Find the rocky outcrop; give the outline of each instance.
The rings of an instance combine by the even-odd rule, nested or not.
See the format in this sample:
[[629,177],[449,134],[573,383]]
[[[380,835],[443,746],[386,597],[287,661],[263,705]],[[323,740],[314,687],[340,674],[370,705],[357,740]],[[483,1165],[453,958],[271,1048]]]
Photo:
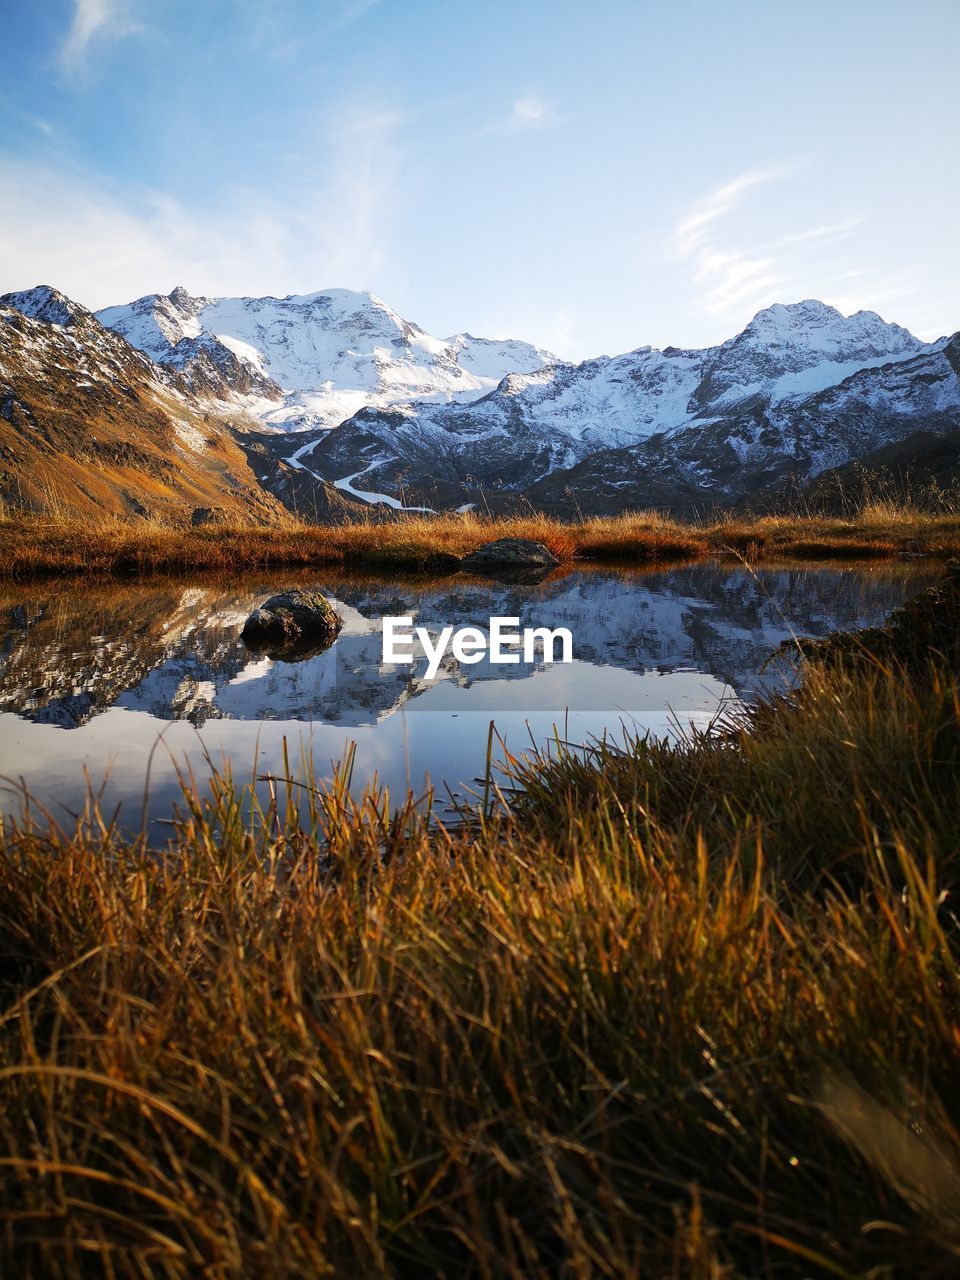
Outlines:
[[254,365],[241,359],[213,335],[203,334],[197,337],[186,337],[177,342],[163,364],[180,371],[182,380],[191,392],[199,397],[228,398],[233,392],[243,396],[261,396],[269,400],[280,401],[284,397],[281,388]]
[[460,567],[467,572],[493,577],[503,581],[534,581],[546,575],[561,563],[546,546],[531,540],[516,538],[503,538],[483,545],[461,560]]
[[316,591],[295,589],[273,596],[251,614],[242,629],[242,638],[249,648],[272,657],[295,660],[321,653],[332,644],[342,627],[342,620],[324,596]]
[[222,507],[213,508],[205,507],[199,507],[194,509],[191,515],[191,526],[196,527],[215,525],[225,525],[230,523],[229,513]]

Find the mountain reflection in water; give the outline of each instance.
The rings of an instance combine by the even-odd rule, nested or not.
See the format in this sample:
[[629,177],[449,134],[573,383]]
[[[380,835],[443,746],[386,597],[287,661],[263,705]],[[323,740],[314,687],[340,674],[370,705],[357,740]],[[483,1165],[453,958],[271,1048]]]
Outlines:
[[[786,639],[875,623],[931,579],[928,567],[731,570],[703,565],[655,572],[577,571],[531,587],[463,579],[262,576],[240,581],[46,583],[0,587],[0,775],[23,780],[38,801],[76,810],[87,792],[83,769],[97,786],[110,771],[103,798],[110,807],[122,801],[125,822],[139,824],[147,763],[152,751],[150,814],[168,818],[178,791],[177,768],[187,761],[197,774],[229,760],[237,778],[282,770],[284,739],[294,760],[309,751],[321,775],[356,742],[355,787],[377,775],[393,789],[422,788],[426,779],[458,789],[482,772],[490,719],[515,750],[550,737],[553,725],[565,725],[572,741],[629,728],[669,735],[678,725],[709,723],[724,700],[754,698],[759,690],[793,678],[790,661],[769,656]],[[425,658],[413,666],[382,666],[380,618],[406,614],[435,634],[445,625],[487,627],[491,615],[520,617],[520,626],[569,627],[576,661],[567,666],[460,664],[448,654],[435,681],[424,679]],[[318,587],[333,601],[345,624],[332,648],[297,664],[256,657],[240,641],[241,625],[257,603],[293,583]],[[8,812],[21,803],[12,792],[1,799]]]

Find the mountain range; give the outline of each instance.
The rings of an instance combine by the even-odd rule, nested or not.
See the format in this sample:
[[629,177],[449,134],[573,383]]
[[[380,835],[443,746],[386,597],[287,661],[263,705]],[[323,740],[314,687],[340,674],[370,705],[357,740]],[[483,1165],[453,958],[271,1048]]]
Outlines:
[[339,289],[282,298],[200,298],[181,288],[92,313],[48,286],[0,296],[0,495],[8,505],[86,514],[95,509],[170,522],[228,519],[283,520],[289,510],[318,519],[350,519],[376,509],[505,511],[527,504],[559,516],[654,507],[680,513],[770,499],[823,480],[836,470],[892,454],[904,468],[960,429],[960,333],[927,344],[868,310],[848,316],[817,300],[767,307],[736,336],[710,349],[644,348],[573,364],[525,341],[431,336],[372,295]]

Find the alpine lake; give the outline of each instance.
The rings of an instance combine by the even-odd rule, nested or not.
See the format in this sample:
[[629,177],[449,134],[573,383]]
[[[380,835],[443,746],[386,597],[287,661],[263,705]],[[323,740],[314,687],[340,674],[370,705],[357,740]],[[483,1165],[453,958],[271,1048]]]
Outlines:
[[[127,583],[104,579],[50,580],[0,586],[0,809],[8,820],[30,806],[69,827],[94,792],[103,815],[131,833],[147,823],[151,842],[164,843],[191,778],[203,792],[212,769],[269,788],[269,777],[303,777],[308,760],[319,783],[331,780],[334,764],[352,752],[351,790],[357,794],[374,781],[396,799],[434,789],[436,811],[449,810],[483,789],[491,722],[495,725],[493,778],[504,746],[515,754],[559,739],[573,744],[645,733],[672,738],[707,727],[768,691],[783,689],[798,678],[790,641],[879,623],[898,605],[934,580],[937,570],[921,561],[878,565],[730,568],[711,564],[652,570],[578,568],[530,586],[463,577],[370,576],[316,571],[217,578],[201,575]],[[426,655],[409,665],[382,662],[382,618],[407,615],[434,636],[446,626],[488,628],[491,616],[518,617],[521,627],[568,627],[574,641],[571,663],[462,664],[448,652],[433,680],[426,679]],[[248,650],[239,634],[248,615],[270,595],[294,586],[319,588],[343,618],[343,629],[329,649],[299,661],[276,660]]]

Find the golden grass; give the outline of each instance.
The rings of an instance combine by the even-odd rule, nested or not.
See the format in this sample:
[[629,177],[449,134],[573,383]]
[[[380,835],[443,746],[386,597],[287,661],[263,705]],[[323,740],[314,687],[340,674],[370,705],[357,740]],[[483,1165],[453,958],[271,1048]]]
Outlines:
[[507,763],[507,776],[459,826],[439,827],[408,798],[349,797],[345,772],[327,789],[278,780],[265,810],[226,777],[185,798],[185,814],[166,851],[126,842],[92,810],[74,831],[8,827],[0,852],[0,1270],[19,1276],[310,1280],[323,1276],[800,1280],[809,1276],[954,1278],[960,1271],[960,943],[953,904],[959,873],[960,697],[946,665],[906,672],[869,664],[855,670],[813,669],[799,693],[760,708],[749,723],[672,747],[637,741]]
[[0,521],[0,577],[22,577],[40,573],[114,572],[135,574],[203,568],[229,570],[288,566],[337,565],[383,569],[455,569],[454,561],[495,537],[522,537],[545,543],[564,564],[576,559],[642,564],[707,558],[762,560],[893,556],[906,553],[942,557],[960,554],[960,516],[927,514],[886,504],[849,518],[788,516],[769,516],[686,523],[650,512],[564,524],[540,514],[497,520],[473,514],[413,518],[392,522],[330,526],[169,528],[156,525],[134,526],[105,520],[95,526],[39,517],[8,517]]

